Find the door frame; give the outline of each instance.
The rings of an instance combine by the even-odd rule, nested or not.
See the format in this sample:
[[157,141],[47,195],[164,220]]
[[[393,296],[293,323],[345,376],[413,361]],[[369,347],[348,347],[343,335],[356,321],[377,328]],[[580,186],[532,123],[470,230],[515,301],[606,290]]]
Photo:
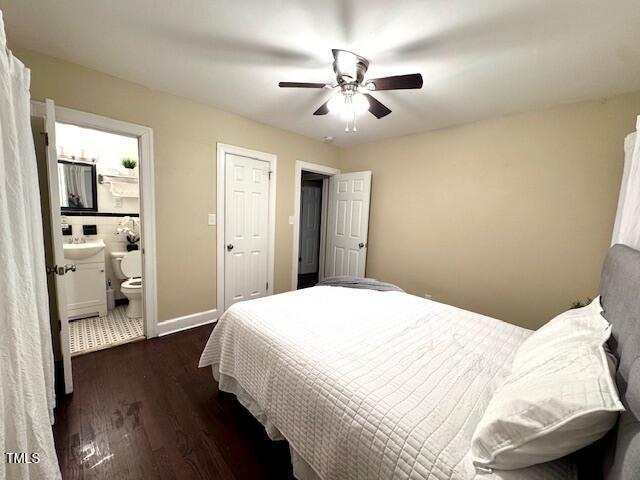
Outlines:
[[[341,173],[340,169],[319,164],[296,160],[295,166],[294,187],[293,243],[292,248],[292,261],[291,290],[297,290],[298,274],[299,241],[300,229],[300,212],[302,172],[305,171],[326,175],[328,177]],[[319,278],[323,277],[325,254],[326,228],[326,221],[328,210],[328,179],[323,180],[321,220],[321,234],[320,247],[319,270]]]
[[[138,138],[139,144],[139,156],[141,239],[141,246],[143,254],[143,294],[145,334],[146,338],[156,337],[158,333],[157,297],[156,247],[155,180],[154,175],[153,132],[152,128],[106,117],[99,115],[56,105],[56,121],[107,132]],[[35,116],[44,117],[44,103],[32,99],[31,106],[31,114]]]
[[218,142],[217,147],[217,158],[216,183],[217,187],[216,204],[216,235],[217,293],[216,308],[221,314],[226,310],[225,299],[225,266],[224,262],[225,256],[225,179],[226,170],[225,165],[226,154],[231,154],[251,158],[268,162],[270,172],[268,216],[268,245],[267,252],[268,256],[267,273],[268,284],[267,295],[273,295],[274,289],[275,249],[275,218],[277,175],[277,155]]

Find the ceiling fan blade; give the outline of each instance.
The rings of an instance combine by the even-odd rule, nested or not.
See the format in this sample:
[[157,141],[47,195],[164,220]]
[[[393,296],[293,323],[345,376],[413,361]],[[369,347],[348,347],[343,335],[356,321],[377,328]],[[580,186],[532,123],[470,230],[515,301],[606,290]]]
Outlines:
[[323,88],[327,85],[324,83],[317,83],[295,82],[279,82],[278,86],[282,88]]
[[393,112],[387,107],[370,94],[364,94],[367,98],[369,102],[369,112],[371,113],[379,119]]
[[320,106],[313,114],[314,115],[326,115],[328,112],[329,114],[328,103],[329,101],[328,100]]
[[376,79],[371,79],[366,82],[366,84],[371,84],[375,87],[373,91],[388,90],[411,89],[420,89],[423,85],[423,79],[421,74],[418,73],[414,74],[385,77]]

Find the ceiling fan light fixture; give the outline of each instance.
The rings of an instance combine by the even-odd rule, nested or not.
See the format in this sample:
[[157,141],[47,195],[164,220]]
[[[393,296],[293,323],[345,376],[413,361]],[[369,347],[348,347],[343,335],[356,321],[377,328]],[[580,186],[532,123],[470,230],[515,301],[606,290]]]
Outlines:
[[357,75],[357,55],[351,52],[343,50],[336,50],[335,57],[335,68],[336,74],[349,77],[354,80],[356,79]]
[[366,112],[369,108],[369,102],[367,98],[361,93],[355,93],[352,97],[352,103],[355,113],[360,114]]
[[330,112],[339,116],[351,118],[355,114],[361,114],[365,112],[369,109],[369,101],[362,93],[349,93],[339,92],[331,98],[328,103],[327,106]]
[[344,104],[344,95],[340,92],[331,97],[331,98],[327,104],[327,108],[328,108],[330,113],[335,114],[339,114],[342,112]]
[[313,112],[313,116],[321,116],[331,113],[341,117],[346,123],[345,132],[353,132],[357,131],[356,123],[358,114],[368,111],[379,120],[393,112],[370,93],[376,91],[418,89],[422,88],[423,82],[421,73],[405,74],[364,80],[369,67],[369,61],[365,58],[350,51],[338,49],[332,49],[332,54],[334,58],[333,67],[336,78],[336,84],[301,82],[279,82],[279,88],[338,88],[339,90],[336,94],[322,104]]

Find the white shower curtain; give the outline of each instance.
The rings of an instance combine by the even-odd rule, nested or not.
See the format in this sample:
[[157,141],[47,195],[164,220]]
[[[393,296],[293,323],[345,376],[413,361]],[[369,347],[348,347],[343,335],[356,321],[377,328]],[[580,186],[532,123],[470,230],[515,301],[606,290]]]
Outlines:
[[[3,19],[0,11],[0,343],[0,456],[0,478],[21,480],[32,479],[60,479],[60,473],[55,452],[51,427],[54,403],[53,360],[44,257],[44,246],[36,160],[30,123],[30,71],[7,50]],[[37,454],[38,463],[8,463],[6,452],[25,453],[32,462]]]
[[636,249],[640,249],[640,137],[638,133],[640,129],[640,115],[637,120],[636,131],[626,137],[624,146],[625,154],[625,160],[622,181],[612,239],[612,244],[621,243],[632,247]]

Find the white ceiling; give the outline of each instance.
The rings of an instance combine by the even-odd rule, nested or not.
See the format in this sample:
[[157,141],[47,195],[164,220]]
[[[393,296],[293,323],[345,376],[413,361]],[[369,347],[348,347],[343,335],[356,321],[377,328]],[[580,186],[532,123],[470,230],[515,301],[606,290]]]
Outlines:
[[[10,45],[21,46],[99,70],[156,89],[187,97],[252,119],[319,139],[330,134],[338,144],[349,144],[450,126],[488,117],[610,95],[640,89],[640,3],[636,0],[435,0],[423,1],[187,0],[0,0]],[[349,49],[370,59],[369,77],[421,72],[425,80],[423,90],[375,93],[394,113],[378,121],[368,113],[359,120],[357,134],[344,134],[342,121],[332,116],[314,117],[311,113],[328,97],[327,90],[278,89],[278,81],[333,82],[331,47]]]

